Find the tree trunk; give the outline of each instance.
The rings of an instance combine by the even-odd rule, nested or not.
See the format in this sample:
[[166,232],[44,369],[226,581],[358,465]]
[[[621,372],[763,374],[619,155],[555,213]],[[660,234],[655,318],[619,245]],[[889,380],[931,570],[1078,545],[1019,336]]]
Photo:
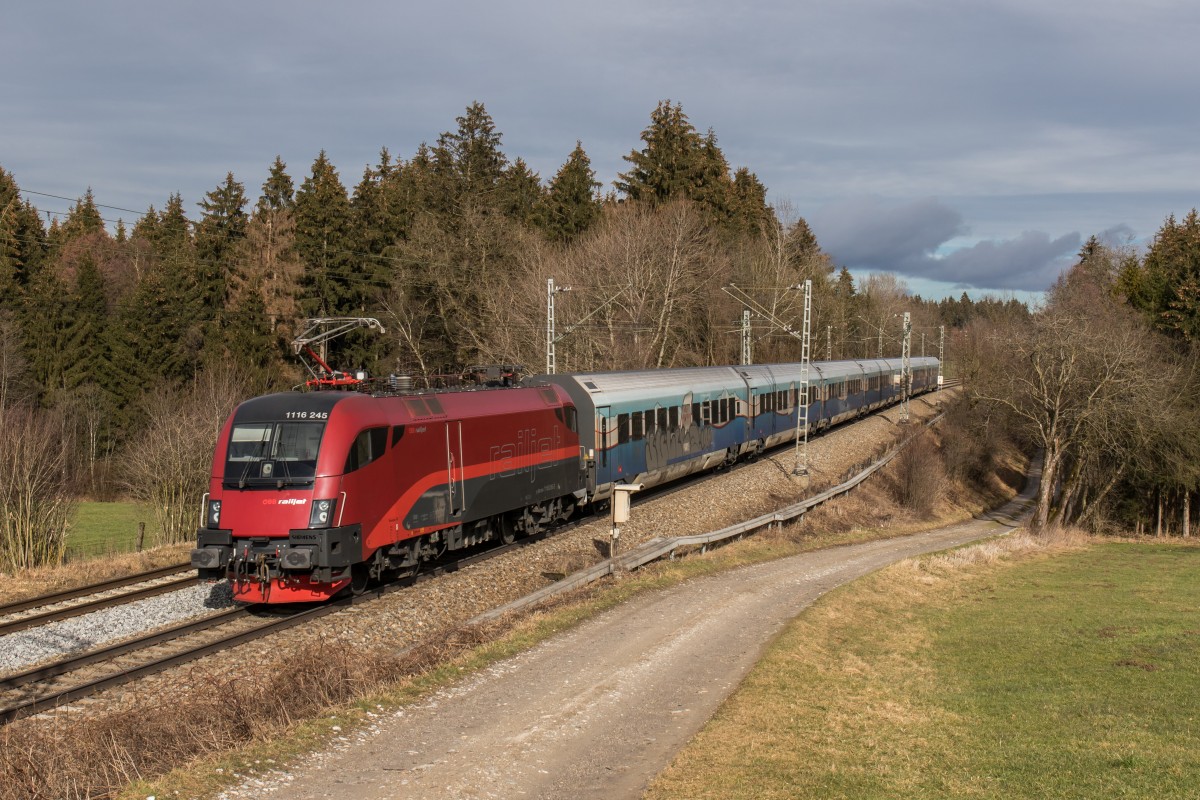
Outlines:
[[1043,530],[1047,527],[1054,494],[1054,484],[1058,476],[1058,470],[1061,459],[1061,453],[1055,441],[1051,441],[1046,451],[1042,475],[1038,495],[1038,500],[1033,519],[1035,532]]
[[1160,538],[1162,535],[1163,513],[1163,500],[1161,487],[1159,488],[1157,494],[1157,505],[1156,528],[1155,538]]
[[1185,489],[1183,499],[1183,519],[1182,534],[1185,538],[1190,537],[1190,491]]
[[1126,464],[1122,463],[1118,468],[1106,484],[1094,498],[1089,501],[1085,495],[1084,504],[1078,522],[1081,526],[1088,522],[1095,514],[1102,504],[1102,502],[1109,493],[1116,485],[1124,473]]

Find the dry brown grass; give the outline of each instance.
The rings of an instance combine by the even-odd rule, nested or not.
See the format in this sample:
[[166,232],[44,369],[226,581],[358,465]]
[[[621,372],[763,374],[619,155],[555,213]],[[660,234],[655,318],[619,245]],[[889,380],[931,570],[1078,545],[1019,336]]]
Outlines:
[[71,800],[107,796],[140,779],[163,774],[180,765],[273,738],[333,707],[357,700],[423,674],[494,638],[507,622],[494,625],[446,630],[402,654],[360,649],[327,640],[305,649],[293,649],[275,660],[261,663],[252,674],[201,684],[182,678],[178,695],[166,700],[135,698],[132,706],[118,713],[82,716],[68,711],[14,723],[0,730],[0,797],[4,800]]
[[138,572],[187,561],[192,544],[182,544],[156,548],[138,553],[117,554],[100,559],[22,570],[12,575],[0,575],[0,605],[58,591],[74,588]]
[[931,517],[943,494],[947,480],[938,443],[931,431],[920,431],[911,438],[905,448],[899,452],[888,469],[891,492],[896,501],[903,507],[924,518]]

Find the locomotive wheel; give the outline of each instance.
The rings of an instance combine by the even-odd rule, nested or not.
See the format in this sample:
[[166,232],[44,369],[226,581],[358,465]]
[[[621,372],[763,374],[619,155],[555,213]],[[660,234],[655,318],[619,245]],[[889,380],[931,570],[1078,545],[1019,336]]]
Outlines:
[[498,520],[498,529],[501,542],[506,545],[511,544],[515,541],[516,537],[515,523],[512,515],[505,514],[500,516]]
[[351,578],[350,589],[352,594],[356,596],[362,595],[366,590],[370,582],[370,572],[369,567],[366,563],[352,564],[351,571]]

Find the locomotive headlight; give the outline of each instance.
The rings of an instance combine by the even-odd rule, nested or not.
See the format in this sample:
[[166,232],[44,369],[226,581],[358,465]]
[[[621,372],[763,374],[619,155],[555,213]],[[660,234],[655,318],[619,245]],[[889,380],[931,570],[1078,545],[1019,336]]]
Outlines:
[[206,517],[206,526],[210,529],[218,529],[220,526],[221,504],[221,500],[210,500],[208,503]]
[[313,501],[310,514],[309,529],[315,529],[330,527],[333,517],[336,505],[336,500],[332,499],[319,499]]

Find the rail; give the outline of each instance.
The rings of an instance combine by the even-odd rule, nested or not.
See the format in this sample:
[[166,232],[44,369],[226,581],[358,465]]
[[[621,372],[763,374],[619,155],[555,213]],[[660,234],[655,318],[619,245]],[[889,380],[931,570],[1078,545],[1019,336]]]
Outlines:
[[148,581],[191,569],[190,564],[184,563],[169,566],[88,585],[23,600],[0,607],[0,617],[16,613],[40,606],[66,601],[84,596]]

